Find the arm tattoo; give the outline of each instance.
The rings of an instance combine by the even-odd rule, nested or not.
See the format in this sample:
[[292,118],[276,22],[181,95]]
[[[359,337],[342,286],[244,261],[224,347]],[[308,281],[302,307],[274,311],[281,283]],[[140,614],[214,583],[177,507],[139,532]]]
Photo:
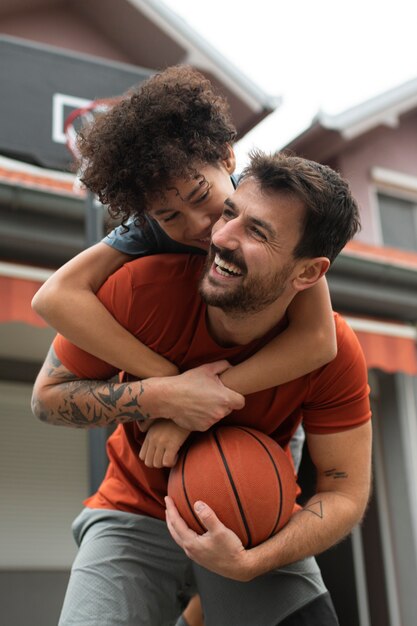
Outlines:
[[[322,519],[324,518],[324,513],[323,502],[321,500],[309,503],[306,507],[302,511],[309,512]],[[348,474],[343,471],[338,471],[335,467],[324,471],[324,475],[327,477],[331,477],[335,480],[338,479],[343,479],[348,478]]]
[[335,468],[331,468],[333,469],[325,470],[323,474],[327,477],[333,477],[333,479],[340,479],[347,478],[348,474],[347,473],[343,471],[339,471]]
[[144,392],[144,387],[142,381],[120,383],[109,381],[81,380],[65,368],[57,357],[52,347],[44,366],[47,377],[58,382],[49,386],[49,390],[54,389],[53,400],[47,403],[35,394],[32,401],[32,409],[35,415],[42,421],[55,424],[81,428],[107,425],[147,419],[151,416],[141,410],[141,406],[138,399]]
[[323,505],[322,501],[317,501],[307,505],[303,510],[303,511],[312,513],[313,514],[321,519],[323,519],[324,516]]

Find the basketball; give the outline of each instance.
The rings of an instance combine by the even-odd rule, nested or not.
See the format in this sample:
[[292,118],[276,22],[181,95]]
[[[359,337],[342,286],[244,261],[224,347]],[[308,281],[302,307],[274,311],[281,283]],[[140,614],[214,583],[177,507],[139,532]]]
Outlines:
[[182,452],[175,466],[171,469],[168,484],[168,495],[172,497],[179,512],[190,528],[202,535],[206,530],[192,508],[196,500],[201,500],[210,506],[222,523],[237,534],[246,548],[253,547],[271,537],[285,525],[291,516],[295,502],[296,488],[294,469],[287,455],[275,441],[265,434],[254,429],[243,426],[220,426],[204,433],[197,433],[192,436],[191,442]]

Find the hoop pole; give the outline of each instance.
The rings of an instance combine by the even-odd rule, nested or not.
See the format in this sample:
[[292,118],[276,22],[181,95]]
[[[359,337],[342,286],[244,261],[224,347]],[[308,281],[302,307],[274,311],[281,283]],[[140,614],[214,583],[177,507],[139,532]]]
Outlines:
[[[89,485],[91,494],[95,493],[99,487],[104,477],[108,464],[108,460],[106,452],[106,443],[111,430],[105,426],[101,428],[93,429],[88,430],[89,463]],[[88,247],[100,241],[103,236],[103,211],[101,206],[96,202],[94,194],[88,190],[86,197],[85,228],[86,243]]]
[[[106,442],[113,429],[106,427],[95,429],[89,429],[88,434],[89,462],[89,482],[90,494],[95,493],[103,480],[108,464],[108,459],[106,453]],[[103,100],[93,101],[87,106],[73,111],[67,118],[64,125],[64,129],[67,140],[67,148],[75,159],[81,158],[76,145],[77,132],[74,125],[77,119],[92,120],[95,112],[106,110],[117,102],[120,98],[114,98]],[[87,191],[85,203],[85,239],[86,247],[90,247],[102,239],[103,235],[103,208],[96,200],[93,192]]]

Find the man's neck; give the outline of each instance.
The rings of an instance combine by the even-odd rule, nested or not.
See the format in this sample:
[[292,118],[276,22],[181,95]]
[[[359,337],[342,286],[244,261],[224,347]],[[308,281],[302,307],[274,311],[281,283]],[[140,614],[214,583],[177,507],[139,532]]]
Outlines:
[[207,306],[207,321],[209,331],[212,337],[218,344],[223,346],[246,345],[253,341],[262,337],[274,327],[278,325],[285,315],[291,299],[280,298],[271,305],[259,312],[250,314],[244,313],[240,314],[228,313],[217,307]]

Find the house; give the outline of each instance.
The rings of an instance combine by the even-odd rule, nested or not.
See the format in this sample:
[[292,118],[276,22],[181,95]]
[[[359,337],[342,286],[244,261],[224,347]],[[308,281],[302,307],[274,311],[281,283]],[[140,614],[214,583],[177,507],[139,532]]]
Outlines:
[[[338,115],[318,114],[309,128],[285,147],[300,155],[332,166],[348,179],[361,208],[362,231],[354,241],[348,244],[331,269],[328,276],[334,307],[346,315],[362,343],[369,369],[374,419],[374,491],[364,525],[353,532],[351,539],[327,554],[321,563],[328,576],[336,602],[343,606],[342,623],[363,626],[414,626],[417,612],[417,597],[414,584],[417,574],[417,376],[416,326],[417,312],[417,78]],[[355,582],[355,586],[346,583],[350,573]]]
[[240,138],[279,105],[279,99],[267,95],[223,57],[159,0],[72,0],[2,0],[0,7],[0,114],[3,121],[0,136],[0,421],[2,429],[0,448],[1,501],[0,530],[0,592],[1,620],[3,624],[51,626],[56,624],[75,550],[69,526],[97,479],[96,472],[102,457],[105,433],[51,428],[33,419],[30,410],[31,387],[54,334],[30,309],[30,300],[43,281],[59,266],[100,236],[102,211],[76,186],[64,130],[65,121],[74,111],[96,99],[117,96],[161,68],[177,64],[190,64],[199,69],[228,97]]

